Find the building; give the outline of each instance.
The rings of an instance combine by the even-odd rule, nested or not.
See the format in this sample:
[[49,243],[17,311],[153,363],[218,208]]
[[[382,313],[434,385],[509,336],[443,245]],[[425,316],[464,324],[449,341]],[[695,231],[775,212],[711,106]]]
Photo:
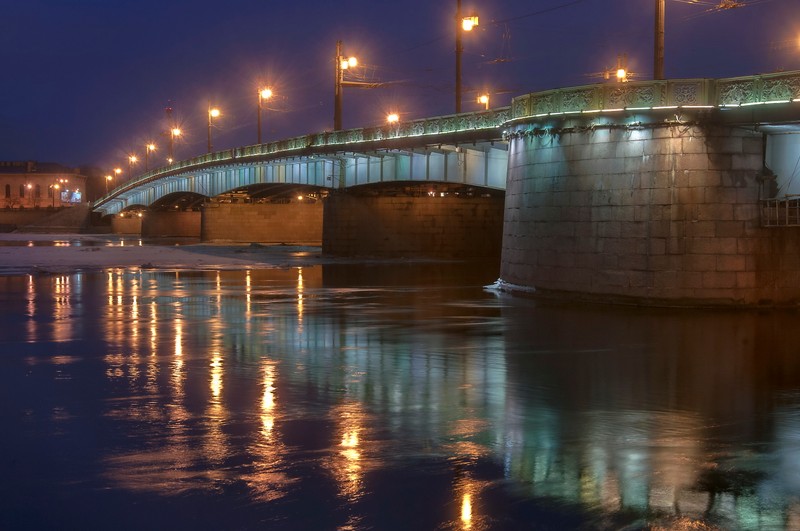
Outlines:
[[34,161],[0,161],[0,208],[12,209],[72,206],[84,202],[87,177],[81,174],[80,169],[67,167],[53,163],[41,163]]

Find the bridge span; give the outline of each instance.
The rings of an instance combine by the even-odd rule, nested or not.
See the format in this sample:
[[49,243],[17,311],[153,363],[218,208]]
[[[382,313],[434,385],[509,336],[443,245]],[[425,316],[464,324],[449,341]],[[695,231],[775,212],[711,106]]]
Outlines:
[[[322,225],[312,234],[321,240],[324,252],[339,254],[466,256],[500,256],[502,288],[599,299],[676,304],[799,304],[800,296],[800,177],[800,71],[724,79],[680,79],[592,85],[527,94],[514,98],[510,108],[425,119],[395,125],[318,134],[209,154],[146,173],[120,186],[94,204],[95,211],[123,216],[127,209],[149,207],[146,218],[159,211],[196,211],[196,234],[206,239],[229,239],[237,233],[252,241],[283,241],[305,219]],[[274,227],[281,235],[250,232],[254,227]],[[295,204],[296,210],[277,211],[280,204]],[[246,202],[239,208],[237,194]]]
[[250,187],[265,189],[265,185],[294,185],[322,190],[341,189],[366,185],[397,183],[439,183],[500,190],[505,188],[507,164],[507,145],[502,135],[502,125],[510,120],[510,107],[493,110],[417,120],[385,126],[319,133],[263,144],[225,150],[203,155],[144,173],[117,187],[94,204],[94,210],[106,215],[119,213],[132,207],[148,207],[168,196],[183,193],[211,198]]

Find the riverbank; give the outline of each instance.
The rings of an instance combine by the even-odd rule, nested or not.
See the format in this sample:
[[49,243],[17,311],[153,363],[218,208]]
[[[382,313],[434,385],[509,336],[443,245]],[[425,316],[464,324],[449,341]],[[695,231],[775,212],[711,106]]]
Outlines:
[[218,244],[200,243],[191,239],[143,240],[138,238],[103,234],[62,234],[2,233],[0,237],[0,275],[27,273],[60,273],[78,270],[99,270],[116,267],[154,269],[226,269],[303,267],[327,263],[347,263],[415,261],[429,262],[432,260],[349,258],[323,257],[319,247],[301,246],[249,244]]
[[319,247],[244,245],[221,245],[205,244],[190,240],[145,241],[135,238],[108,235],[42,234],[9,233],[0,235],[0,274],[10,274],[30,272],[50,272],[57,273],[75,270],[97,270],[119,267],[128,267],[152,269],[236,269],[246,267],[285,267],[310,265],[323,262]]

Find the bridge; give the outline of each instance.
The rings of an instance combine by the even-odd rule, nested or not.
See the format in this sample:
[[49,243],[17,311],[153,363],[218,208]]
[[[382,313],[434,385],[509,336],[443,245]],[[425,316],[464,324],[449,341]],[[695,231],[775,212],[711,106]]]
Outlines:
[[132,207],[148,207],[173,194],[195,194],[210,198],[261,185],[291,184],[322,189],[336,189],[374,184],[400,182],[424,182],[473,186],[501,190],[505,188],[507,161],[507,145],[502,136],[501,126],[510,119],[509,107],[493,110],[417,120],[387,126],[319,133],[268,143],[214,152],[183,161],[142,174],[116,188],[109,194],[95,202],[94,209],[106,215],[119,213]]
[[[789,225],[800,225],[796,195],[800,193],[800,179],[794,180],[800,157],[800,71],[724,79],[680,79],[589,85],[515,96],[509,108],[416,120],[394,125],[321,133],[207,154],[146,173],[119,186],[92,206],[98,212],[123,218],[130,209],[149,208],[144,217],[158,218],[157,212],[195,212],[191,233],[210,240],[321,242],[325,253],[400,256],[420,254],[442,256],[501,255],[501,278],[506,288],[643,300],[702,301],[733,304],[800,299],[800,287],[790,280],[800,269],[800,238]],[[177,226],[173,219],[161,226]]]

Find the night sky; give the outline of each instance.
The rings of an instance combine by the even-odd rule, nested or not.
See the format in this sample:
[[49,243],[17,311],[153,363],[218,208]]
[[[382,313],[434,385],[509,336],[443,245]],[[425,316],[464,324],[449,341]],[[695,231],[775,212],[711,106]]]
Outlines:
[[[358,56],[367,80],[388,83],[377,90],[344,90],[344,128],[382,124],[387,111],[398,111],[404,120],[454,113],[455,0],[339,0],[276,1],[257,0],[0,0],[0,160],[33,160],[109,168],[127,164],[127,153],[141,154],[148,139],[159,145],[158,162],[167,156],[165,107],[170,105],[185,134],[176,148],[176,158],[188,158],[206,152],[206,112],[209,101],[223,111],[213,130],[215,150],[256,143],[256,88],[261,84],[272,86],[276,94],[264,116],[263,135],[268,141],[332,129],[335,44],[342,39],[344,54]],[[602,82],[595,74],[616,65],[618,55],[627,54],[629,70],[639,79],[652,79],[654,1],[648,0],[463,0],[464,16],[474,11],[480,16],[480,27],[464,37],[464,111],[480,109],[475,99],[479,91],[492,93],[492,107],[508,105],[512,96],[540,90]],[[667,78],[726,77],[800,69],[800,7],[797,0],[739,0],[750,4],[740,9],[706,12],[707,6],[667,0],[665,73]]]

